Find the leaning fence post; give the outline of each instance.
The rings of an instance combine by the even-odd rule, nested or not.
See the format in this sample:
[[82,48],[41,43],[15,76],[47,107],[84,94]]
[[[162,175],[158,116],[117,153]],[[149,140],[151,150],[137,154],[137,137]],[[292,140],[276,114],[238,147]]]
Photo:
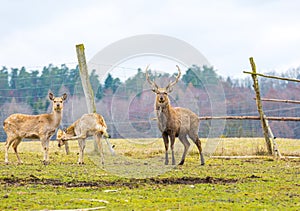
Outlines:
[[274,155],[279,157],[280,158],[282,157],[277,145],[275,138],[276,140],[276,138],[273,134],[273,133],[269,125],[268,120],[267,118],[266,120],[266,116],[264,116],[266,123],[266,125],[268,129],[271,140],[272,138],[273,145]]
[[270,141],[268,128],[266,122],[265,116],[263,112],[261,100],[259,86],[257,77],[256,72],[256,65],[255,65],[253,57],[252,57],[250,58],[249,58],[252,69],[252,74],[251,74],[253,81],[253,85],[256,95],[256,101],[257,107],[260,117],[262,127],[267,147],[268,153],[268,154],[272,155],[273,154],[272,145],[271,141]]
[[[88,113],[96,113],[96,107],[94,99],[94,96],[91,84],[90,83],[88,71],[84,50],[84,45],[82,44],[78,44],[77,46],[76,44],[76,49],[79,67],[80,75],[86,101]],[[95,139],[94,141],[94,150],[97,151],[98,147]]]
[[78,44],[77,46],[76,44],[76,49],[79,67],[81,80],[85,96],[87,105],[88,113],[94,113],[96,112],[96,108],[95,104],[93,91],[90,82],[88,72],[85,55],[84,50],[84,45],[82,44]]

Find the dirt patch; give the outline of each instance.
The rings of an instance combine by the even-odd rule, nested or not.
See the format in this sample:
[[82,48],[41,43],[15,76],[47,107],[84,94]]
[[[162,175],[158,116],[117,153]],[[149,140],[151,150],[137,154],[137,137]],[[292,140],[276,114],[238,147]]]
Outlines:
[[142,185],[148,184],[166,185],[183,184],[187,185],[202,184],[231,184],[239,181],[235,179],[217,178],[209,177],[203,178],[193,177],[171,178],[159,178],[137,179],[124,180],[108,181],[105,180],[89,182],[83,181],[79,181],[63,182],[57,179],[41,179],[31,174],[30,177],[24,179],[12,177],[8,178],[4,178],[0,180],[0,184],[3,184],[15,186],[24,186],[29,184],[42,185],[60,186],[71,187],[100,187],[98,188],[107,187],[123,187],[136,188]]
[[158,179],[154,178],[152,179],[148,179],[150,183],[159,184],[199,184],[222,184],[235,183],[239,180],[234,179],[218,178],[208,177],[204,178],[192,177],[183,177],[181,178],[166,178]]

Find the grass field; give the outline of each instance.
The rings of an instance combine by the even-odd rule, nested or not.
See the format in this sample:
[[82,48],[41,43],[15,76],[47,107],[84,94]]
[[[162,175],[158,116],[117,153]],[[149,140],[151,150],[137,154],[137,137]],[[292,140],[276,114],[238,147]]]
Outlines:
[[[70,143],[71,154],[65,155],[64,149],[59,149],[56,142],[51,142],[50,149],[50,165],[44,166],[41,161],[42,157],[41,146],[39,142],[24,142],[20,144],[19,151],[24,164],[18,166],[11,148],[9,153],[10,165],[4,165],[4,143],[0,143],[0,182],[1,186],[0,195],[0,210],[66,210],[71,209],[104,210],[299,210],[300,204],[300,158],[276,159],[265,155],[264,139],[243,138],[239,139],[222,139],[213,155],[261,155],[257,158],[231,159],[214,159],[206,157],[206,166],[200,166],[195,146],[190,152],[183,166],[167,166],[163,165],[164,157],[164,148],[161,140],[110,140],[115,146],[116,156],[111,156],[105,143],[105,166],[99,164],[99,156],[93,152],[93,141],[88,141],[85,159],[85,165],[76,165],[78,148],[76,142]],[[286,156],[300,156],[300,140],[277,139],[281,153]],[[176,145],[177,150],[176,157],[178,163],[181,155],[180,145]],[[207,140],[203,140],[204,147]]]

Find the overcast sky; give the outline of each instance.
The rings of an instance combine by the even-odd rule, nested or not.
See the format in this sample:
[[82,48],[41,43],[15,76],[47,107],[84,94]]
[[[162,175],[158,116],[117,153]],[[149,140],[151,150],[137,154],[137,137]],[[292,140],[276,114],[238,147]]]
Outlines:
[[243,76],[242,70],[250,70],[249,57],[253,56],[260,72],[276,71],[280,72],[300,66],[300,1],[294,0],[222,0],[217,1],[211,0],[207,1],[197,0],[172,0],[168,1],[160,0],[152,0],[148,1],[136,0],[119,1],[113,0],[106,1],[98,0],[92,1],[74,0],[70,1],[46,0],[0,0],[1,5],[0,10],[0,65],[8,67],[19,67],[23,66],[33,69],[43,67],[51,63],[55,65],[65,64],[74,65],[77,61],[75,45],[81,43],[85,44],[87,61],[109,44],[131,36],[147,34],[158,34],[170,36],[184,41],[198,49],[207,59],[214,68],[218,70],[218,74],[225,76],[239,77]]

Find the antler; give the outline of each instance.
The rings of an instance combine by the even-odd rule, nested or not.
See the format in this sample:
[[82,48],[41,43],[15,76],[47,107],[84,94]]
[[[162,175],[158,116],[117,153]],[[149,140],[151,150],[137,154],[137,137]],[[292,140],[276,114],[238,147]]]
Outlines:
[[166,89],[170,91],[172,91],[171,88],[173,86],[178,82],[181,75],[181,71],[178,65],[176,65],[176,66],[178,70],[178,74],[174,82],[170,82],[167,86]]
[[148,82],[153,88],[153,89],[157,90],[158,89],[158,85],[153,81],[151,81],[149,76],[148,73],[148,67],[151,65],[147,65],[145,72],[146,74],[146,78]]

